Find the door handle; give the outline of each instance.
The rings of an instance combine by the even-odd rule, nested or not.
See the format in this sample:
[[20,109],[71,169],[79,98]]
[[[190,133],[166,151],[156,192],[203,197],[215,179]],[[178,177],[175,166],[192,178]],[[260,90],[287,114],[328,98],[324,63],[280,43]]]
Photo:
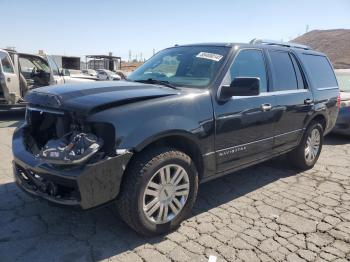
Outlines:
[[270,104],[262,104],[261,107],[262,111],[264,112],[268,111],[272,109],[272,105]]
[[307,105],[311,105],[313,103],[312,99],[307,98],[307,99],[304,100],[304,104]]
[[11,78],[7,78],[7,82],[11,82]]

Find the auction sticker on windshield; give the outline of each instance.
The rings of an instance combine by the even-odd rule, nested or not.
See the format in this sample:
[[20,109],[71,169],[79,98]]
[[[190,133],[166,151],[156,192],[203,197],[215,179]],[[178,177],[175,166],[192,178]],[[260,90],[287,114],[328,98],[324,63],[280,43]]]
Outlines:
[[195,57],[200,58],[212,60],[218,62],[222,59],[223,56],[218,54],[205,52],[201,52]]

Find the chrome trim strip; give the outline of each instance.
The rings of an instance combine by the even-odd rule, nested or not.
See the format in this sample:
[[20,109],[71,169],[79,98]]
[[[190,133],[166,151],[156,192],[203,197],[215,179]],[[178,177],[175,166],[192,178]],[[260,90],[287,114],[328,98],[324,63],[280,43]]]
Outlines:
[[293,90],[289,90],[273,91],[269,93],[276,95],[285,94],[301,93],[306,93],[310,91],[307,89],[294,89]]
[[305,130],[305,128],[301,128],[303,129],[299,129],[291,131],[281,134],[271,137],[263,139],[250,142],[245,144],[241,144],[236,146],[226,148],[215,151],[210,152],[203,155],[204,156],[208,156],[212,154],[217,153],[228,150],[233,149],[239,147],[241,147],[256,143],[257,143],[271,139],[273,139],[277,137],[279,137],[290,134],[297,132],[299,132]]
[[32,107],[27,106],[27,110],[34,111],[44,112],[56,114],[64,115],[64,112],[56,110],[44,108]]
[[289,134],[302,131],[306,129],[304,128],[300,129],[299,129],[291,131],[281,134],[275,136],[273,137],[278,137]]
[[302,93],[306,93],[310,91],[307,89],[294,89],[292,90],[287,90],[277,91],[265,92],[261,92],[259,95],[255,96],[232,96],[231,99],[247,99],[255,97],[262,97],[271,96],[280,95],[289,94]]
[[339,87],[337,86],[333,86],[335,87],[330,87],[318,88],[316,89],[320,91],[327,90],[339,89]]
[[247,143],[235,146],[222,149],[215,151],[215,153],[216,153],[228,150],[233,149],[237,147],[246,146],[248,145],[257,143],[268,140],[272,139],[275,137],[270,137],[268,138],[263,139],[255,141],[254,141]]
[[116,149],[116,154],[119,155],[125,154],[129,152],[131,152],[127,149]]

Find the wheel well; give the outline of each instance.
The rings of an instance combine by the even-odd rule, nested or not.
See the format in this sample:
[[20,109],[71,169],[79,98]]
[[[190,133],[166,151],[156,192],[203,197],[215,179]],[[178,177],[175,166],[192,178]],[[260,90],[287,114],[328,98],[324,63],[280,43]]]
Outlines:
[[326,128],[326,118],[322,115],[317,115],[317,116],[313,118],[310,122],[310,124],[312,120],[313,121],[320,123],[322,125],[324,132]]
[[188,155],[193,161],[194,162],[198,172],[199,178],[199,179],[202,177],[204,168],[203,159],[201,152],[197,144],[187,137],[175,135],[174,136],[170,136],[161,138],[160,139],[153,142],[145,147],[140,151],[134,154],[137,155],[150,148],[155,147],[163,147],[167,146],[173,148],[174,148]]

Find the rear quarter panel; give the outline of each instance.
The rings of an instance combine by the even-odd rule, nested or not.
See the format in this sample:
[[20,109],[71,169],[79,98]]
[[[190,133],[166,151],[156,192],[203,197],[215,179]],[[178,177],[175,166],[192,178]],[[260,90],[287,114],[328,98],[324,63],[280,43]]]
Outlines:
[[[337,106],[337,101],[339,93],[339,89],[332,65],[328,58],[323,54],[315,51],[307,50],[309,51],[301,50],[294,53],[300,58],[298,59],[302,62],[301,64],[307,83],[313,95],[314,102],[314,106],[312,111],[308,116],[306,126],[313,119],[318,115],[324,116],[326,120],[325,134],[331,131],[335,124],[338,115],[339,109]],[[312,81],[311,72],[307,66],[304,58],[304,54],[308,54],[322,56],[326,57],[328,61],[329,65],[335,80],[334,82],[335,84],[331,86],[323,87],[317,86],[315,82]],[[312,77],[317,77],[316,75]]]

